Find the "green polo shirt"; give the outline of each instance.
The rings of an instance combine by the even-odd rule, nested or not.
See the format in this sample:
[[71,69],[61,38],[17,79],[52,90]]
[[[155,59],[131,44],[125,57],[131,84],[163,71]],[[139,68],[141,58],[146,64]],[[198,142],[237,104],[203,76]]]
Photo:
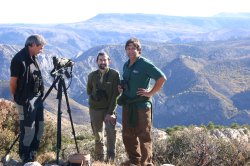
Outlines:
[[[129,67],[130,60],[129,60],[124,64],[123,69],[123,79],[127,82],[128,86],[128,87],[124,92],[125,95],[130,98],[136,98],[137,96],[136,91],[137,93],[138,88],[142,88],[147,89],[149,88],[149,84],[151,79],[157,80],[162,77],[165,77],[164,73],[158,68],[145,58],[140,56],[141,57],[138,57],[136,61],[133,65]],[[150,108],[151,106],[150,102],[143,102],[136,105],[141,108]]]

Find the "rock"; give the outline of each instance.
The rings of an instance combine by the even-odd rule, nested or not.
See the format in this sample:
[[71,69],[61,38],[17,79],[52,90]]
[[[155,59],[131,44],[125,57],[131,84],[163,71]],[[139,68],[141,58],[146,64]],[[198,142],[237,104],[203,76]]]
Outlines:
[[23,165],[25,166],[42,166],[40,163],[36,162],[29,162],[25,164]]
[[152,133],[153,138],[157,139],[159,141],[160,140],[167,139],[167,135],[166,132],[155,128],[153,128]]

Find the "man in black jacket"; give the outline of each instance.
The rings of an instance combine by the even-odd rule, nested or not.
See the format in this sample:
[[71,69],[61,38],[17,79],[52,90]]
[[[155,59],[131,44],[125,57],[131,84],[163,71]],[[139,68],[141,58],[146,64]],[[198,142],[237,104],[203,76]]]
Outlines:
[[35,155],[36,155],[43,132],[44,125],[43,104],[42,100],[43,90],[44,90],[42,76],[36,58],[37,54],[41,53],[46,43],[45,39],[41,36],[36,34],[28,37],[25,44],[25,47],[16,54],[12,59],[10,69],[11,73],[10,84],[10,90],[17,109],[19,113],[20,126],[19,155],[23,162],[24,163],[34,161]]

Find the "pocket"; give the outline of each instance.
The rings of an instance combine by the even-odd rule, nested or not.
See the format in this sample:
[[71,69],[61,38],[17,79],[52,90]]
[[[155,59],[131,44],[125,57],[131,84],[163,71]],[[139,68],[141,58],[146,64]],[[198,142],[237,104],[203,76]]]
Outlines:
[[110,90],[112,87],[112,82],[105,82],[105,90]]

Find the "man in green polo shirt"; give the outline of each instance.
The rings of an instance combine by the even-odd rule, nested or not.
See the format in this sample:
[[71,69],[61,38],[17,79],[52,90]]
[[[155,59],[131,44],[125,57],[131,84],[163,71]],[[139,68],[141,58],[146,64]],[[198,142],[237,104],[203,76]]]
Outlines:
[[[155,66],[148,60],[141,56],[141,45],[139,40],[135,38],[127,40],[125,47],[126,52],[129,59],[123,66],[123,79],[122,84],[118,86],[119,91],[123,93],[119,99],[118,104],[123,106],[122,121],[123,128],[122,133],[123,140],[125,147],[127,153],[130,160],[122,164],[125,165],[131,165],[152,166],[152,140],[151,136],[152,120],[152,109],[151,98],[154,94],[160,90],[166,80],[164,73],[160,69]],[[149,88],[149,84],[151,79],[155,79],[155,83],[152,88]]]
[[105,129],[107,137],[107,161],[114,161],[115,155],[116,132],[115,128],[116,122],[116,115],[115,110],[117,106],[117,98],[119,94],[117,87],[120,82],[119,74],[116,70],[109,68],[110,61],[110,57],[104,52],[100,52],[97,57],[96,61],[99,68],[98,70],[91,72],[88,76],[87,88],[87,92],[89,96],[89,110],[91,122],[93,133],[95,137],[95,152],[94,160],[104,161],[104,144],[103,139],[104,135],[103,128],[103,122],[105,122]]

